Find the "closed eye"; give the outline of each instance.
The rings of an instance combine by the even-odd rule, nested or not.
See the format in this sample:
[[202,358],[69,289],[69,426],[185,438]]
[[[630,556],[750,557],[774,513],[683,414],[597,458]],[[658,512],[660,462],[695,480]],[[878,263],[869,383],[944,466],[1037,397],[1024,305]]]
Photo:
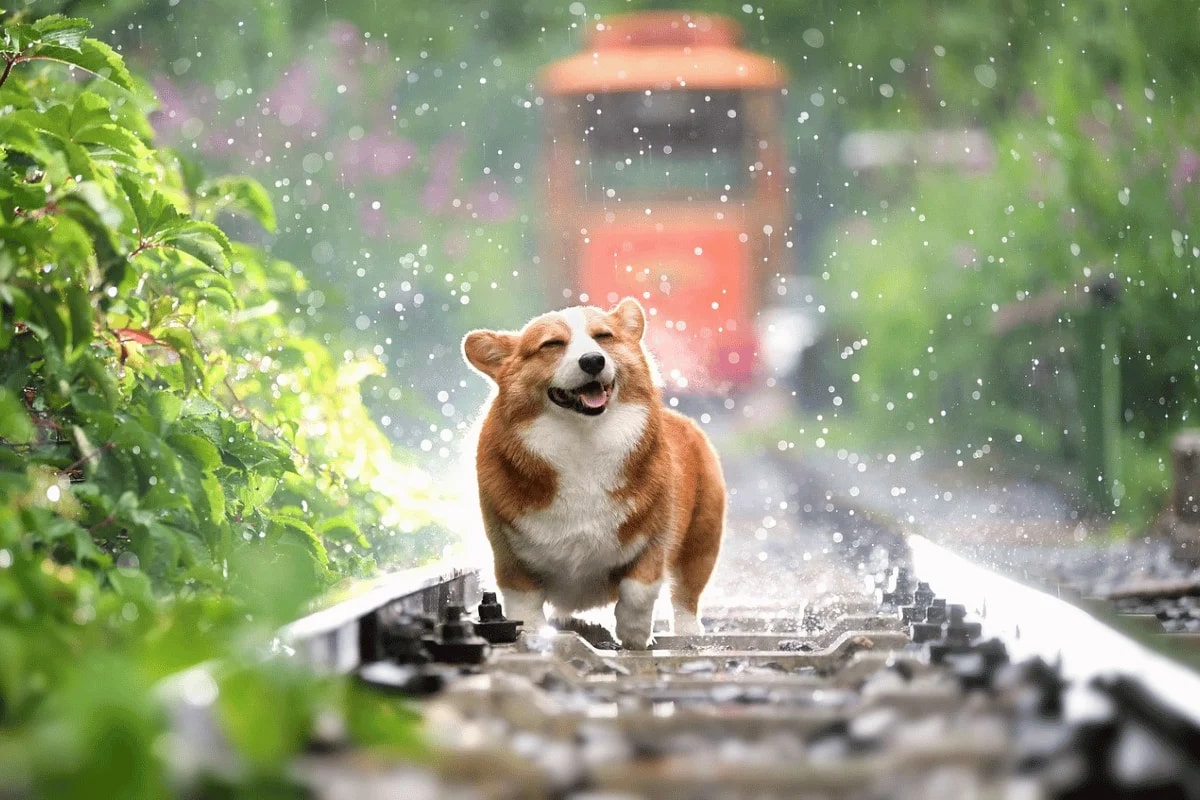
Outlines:
[[545,349],[561,347],[565,347],[566,343],[564,340],[556,339],[552,339],[544,342],[540,345],[540,349]]
[[613,333],[605,331],[601,331],[594,334],[592,338],[597,341],[599,341],[613,338]]

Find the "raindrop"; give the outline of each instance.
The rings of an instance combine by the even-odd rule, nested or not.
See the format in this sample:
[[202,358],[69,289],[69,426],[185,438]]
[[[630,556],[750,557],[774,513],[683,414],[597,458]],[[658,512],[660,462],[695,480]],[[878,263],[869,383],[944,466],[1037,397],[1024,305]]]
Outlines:
[[997,81],[997,74],[994,68],[986,64],[979,64],[974,69],[974,74],[978,82],[986,88],[995,88]]

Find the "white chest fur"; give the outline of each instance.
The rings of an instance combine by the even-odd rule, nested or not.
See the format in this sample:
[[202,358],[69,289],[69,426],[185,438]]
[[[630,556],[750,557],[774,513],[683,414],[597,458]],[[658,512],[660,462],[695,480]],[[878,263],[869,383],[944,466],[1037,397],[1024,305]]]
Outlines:
[[557,493],[549,506],[525,514],[513,521],[518,534],[510,542],[517,556],[546,580],[547,598],[562,611],[580,610],[606,602],[602,596],[610,571],[633,560],[645,542],[641,540],[622,545],[616,533],[630,512],[629,503],[612,498],[612,492],[625,484],[624,468],[626,459],[639,442],[646,425],[647,410],[644,406],[617,403],[610,406],[601,418],[590,418],[553,410],[540,416],[522,433],[524,445],[551,465],[557,474]]

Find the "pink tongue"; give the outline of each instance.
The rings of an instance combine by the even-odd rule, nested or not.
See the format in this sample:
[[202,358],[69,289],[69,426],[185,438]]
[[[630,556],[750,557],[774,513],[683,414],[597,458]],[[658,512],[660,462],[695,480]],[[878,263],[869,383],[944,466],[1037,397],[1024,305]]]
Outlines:
[[585,406],[592,408],[598,408],[604,406],[607,400],[607,393],[602,387],[584,392],[580,392],[580,398]]

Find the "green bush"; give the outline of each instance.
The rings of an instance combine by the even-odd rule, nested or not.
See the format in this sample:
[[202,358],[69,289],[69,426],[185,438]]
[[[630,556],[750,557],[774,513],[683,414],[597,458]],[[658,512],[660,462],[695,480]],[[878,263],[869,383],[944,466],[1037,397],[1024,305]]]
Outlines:
[[[1080,3],[1068,14],[1041,0],[1027,4],[969,4],[921,13],[909,2],[892,9],[897,19],[926,28],[897,54],[909,69],[888,75],[889,99],[848,103],[846,114],[857,125],[920,135],[971,129],[984,133],[990,152],[976,153],[976,169],[942,166],[918,158],[853,176],[854,213],[826,229],[814,262],[834,329],[844,337],[833,354],[839,391],[866,427],[930,446],[970,453],[984,447],[1003,454],[1019,472],[1058,475],[1072,489],[1094,480],[1095,465],[1080,457],[1086,413],[1104,394],[1088,367],[1100,344],[1087,315],[1096,286],[1119,290],[1119,300],[1099,311],[1114,323],[1121,388],[1111,425],[1119,429],[1121,458],[1110,502],[1097,509],[1145,522],[1166,495],[1166,444],[1179,428],[1195,425],[1200,409],[1200,299],[1196,287],[1199,158],[1190,134],[1200,119],[1200,79],[1190,65],[1200,53],[1193,32],[1200,13],[1193,5],[1154,10],[1099,0]],[[998,334],[995,321],[1010,313],[1029,321]],[[989,21],[967,24],[968,6]],[[931,108],[912,118],[922,102]]]
[[1,780],[51,796],[159,797],[166,793],[160,751],[163,718],[148,689],[160,678],[202,660],[224,655],[235,665],[220,681],[233,694],[253,689],[293,704],[295,713],[263,742],[271,723],[243,702],[222,707],[226,730],[246,753],[250,774],[269,773],[302,743],[306,723],[332,693],[314,691],[306,703],[292,703],[314,679],[259,664],[252,646],[341,576],[370,572],[381,549],[391,558],[415,560],[441,544],[431,511],[437,499],[428,477],[398,455],[364,410],[357,386],[381,366],[358,357],[336,355],[291,322],[307,283],[295,268],[246,243],[231,241],[222,226],[239,217],[270,231],[276,223],[268,195],[255,181],[240,177],[209,178],[180,155],[153,146],[148,94],[109,47],[86,36],[87,21],[55,16],[9,19],[0,32],[0,769]]

